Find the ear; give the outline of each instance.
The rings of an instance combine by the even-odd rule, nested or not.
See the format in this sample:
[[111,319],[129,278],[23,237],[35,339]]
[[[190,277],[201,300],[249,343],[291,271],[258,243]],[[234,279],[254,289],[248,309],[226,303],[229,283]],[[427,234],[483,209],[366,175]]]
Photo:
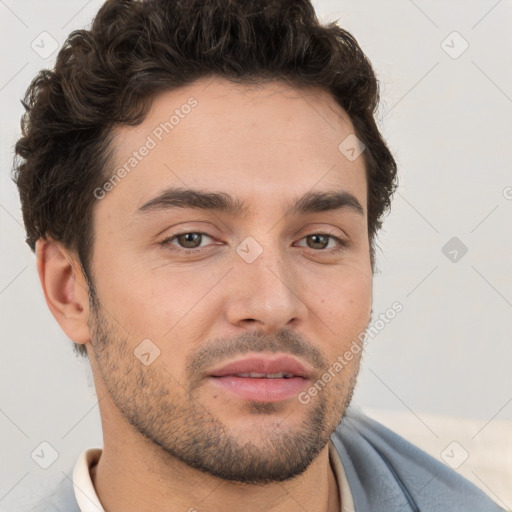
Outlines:
[[90,341],[90,333],[88,325],[89,309],[89,289],[78,260],[61,243],[48,239],[40,239],[36,242],[37,269],[47,305],[64,332],[74,342],[84,344]]

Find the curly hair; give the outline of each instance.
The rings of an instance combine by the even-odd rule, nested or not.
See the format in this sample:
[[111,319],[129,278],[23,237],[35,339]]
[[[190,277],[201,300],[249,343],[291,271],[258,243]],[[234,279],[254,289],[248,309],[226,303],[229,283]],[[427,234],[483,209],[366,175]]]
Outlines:
[[[374,239],[397,186],[396,163],[377,127],[374,117],[379,100],[379,88],[372,66],[353,36],[334,22],[324,25],[320,24],[310,0],[107,0],[95,16],[90,29],[71,32],[58,54],[54,68],[41,70],[28,87],[23,102],[25,112],[21,120],[22,135],[16,143],[13,179],[19,190],[28,243],[33,251],[38,238],[52,237],[77,254],[85,275],[93,291],[90,269],[94,240],[92,216],[95,199],[93,192],[110,175],[113,155],[112,130],[116,125],[137,125],[143,121],[157,92],[179,88],[205,76],[219,76],[237,83],[261,83],[267,80],[281,79],[292,85],[321,88],[329,92],[350,117],[357,136],[365,146],[364,157],[367,178],[368,230],[372,267],[374,271]],[[78,345],[76,352],[85,356],[85,346]]]

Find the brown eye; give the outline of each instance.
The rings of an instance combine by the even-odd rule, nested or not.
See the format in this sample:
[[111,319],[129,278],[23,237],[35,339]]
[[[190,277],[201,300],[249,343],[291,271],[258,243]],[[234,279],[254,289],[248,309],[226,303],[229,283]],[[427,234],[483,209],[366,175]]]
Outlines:
[[179,235],[175,237],[183,248],[190,249],[196,248],[196,247],[200,246],[203,234],[199,233],[191,232],[192,233],[187,233]]
[[[214,240],[210,236],[205,233],[199,232],[183,232],[167,238],[160,243],[170,250],[179,252],[180,250],[185,252],[190,251],[198,252],[202,249],[208,246],[200,245],[207,239]],[[193,250],[197,249],[197,251]]]
[[315,235],[310,235],[306,238],[311,242],[310,247],[316,249],[325,249],[327,246],[329,242],[329,236],[325,235],[317,234],[313,234]]
[[[315,234],[309,235],[303,238],[306,242],[308,248],[313,249],[317,251],[334,252],[344,249],[346,244],[343,240],[337,237],[327,234],[317,233]],[[338,247],[334,246],[328,247],[331,240],[337,243]]]

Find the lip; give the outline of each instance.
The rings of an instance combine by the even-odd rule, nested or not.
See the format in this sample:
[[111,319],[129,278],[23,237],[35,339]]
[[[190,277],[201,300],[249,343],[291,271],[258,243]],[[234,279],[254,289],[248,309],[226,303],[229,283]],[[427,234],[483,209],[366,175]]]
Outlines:
[[[292,356],[288,355],[273,356],[275,357],[261,356],[252,356],[234,361],[210,372],[210,377],[219,377],[234,376],[241,373],[258,373],[273,374],[283,372],[293,374],[294,377],[289,379],[264,379],[267,380],[291,380],[298,377],[304,379],[308,379],[312,376],[312,371]],[[250,380],[250,377],[245,378]]]
[[[211,384],[223,390],[246,400],[262,402],[275,402],[285,400],[292,397],[296,397],[309,381],[313,373],[309,368],[290,355],[281,354],[276,356],[253,355],[229,363],[215,370],[211,371],[208,379]],[[288,378],[267,378],[239,377],[235,375],[245,373],[254,373],[275,374],[281,372],[294,375]]]
[[236,377],[232,375],[219,377],[209,377],[208,381],[217,388],[247,400],[270,403],[285,400],[297,396],[310,381],[302,377],[280,378],[264,378]]

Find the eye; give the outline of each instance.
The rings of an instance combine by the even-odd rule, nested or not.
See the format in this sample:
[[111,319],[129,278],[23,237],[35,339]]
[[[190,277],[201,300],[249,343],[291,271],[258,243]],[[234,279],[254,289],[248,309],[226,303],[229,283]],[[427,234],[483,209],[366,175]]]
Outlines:
[[[308,247],[314,249],[318,251],[335,252],[342,250],[344,250],[346,246],[346,242],[340,238],[335,236],[323,233],[316,233],[305,236],[302,240],[306,240],[306,243],[308,243]],[[328,247],[331,241],[337,242],[338,246],[333,249]]]
[[171,250],[192,250],[201,247],[201,242],[206,238],[213,239],[205,233],[199,232],[183,232],[175,235],[162,241],[162,245],[167,246],[176,246],[176,244],[172,244],[173,240],[177,240],[178,248]]
[[[207,239],[213,240],[213,238],[207,234],[202,232],[182,232],[162,240],[161,245],[171,251],[184,252],[200,252],[201,249],[208,246],[200,245]],[[317,252],[335,253],[345,249],[347,245],[345,241],[338,237],[324,233],[314,233],[304,237],[300,240],[306,240],[307,247],[313,249]],[[335,247],[329,247],[332,241]]]

